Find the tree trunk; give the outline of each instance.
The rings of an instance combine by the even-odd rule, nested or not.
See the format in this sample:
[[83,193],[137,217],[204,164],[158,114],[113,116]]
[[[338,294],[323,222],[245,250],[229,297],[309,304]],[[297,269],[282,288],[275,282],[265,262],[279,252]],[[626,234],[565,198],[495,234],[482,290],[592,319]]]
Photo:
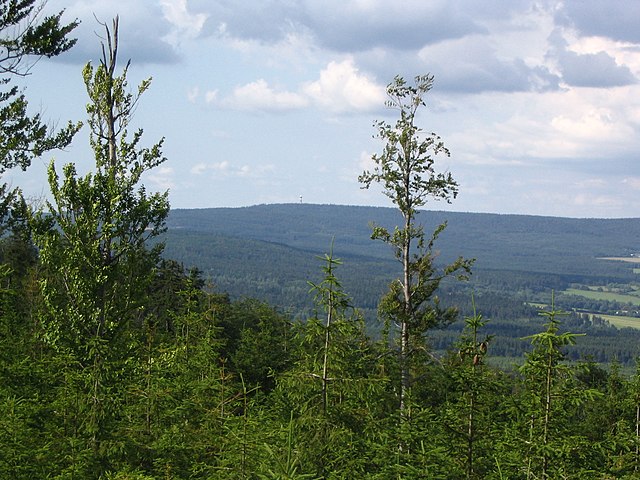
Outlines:
[[410,387],[409,348],[409,320],[411,316],[412,309],[411,288],[410,261],[410,256],[411,238],[409,229],[411,228],[411,216],[406,214],[404,227],[405,235],[402,248],[403,278],[403,297],[404,302],[403,313],[403,317],[401,320],[401,350],[400,354],[401,372],[400,411],[403,416],[406,416],[406,397]]

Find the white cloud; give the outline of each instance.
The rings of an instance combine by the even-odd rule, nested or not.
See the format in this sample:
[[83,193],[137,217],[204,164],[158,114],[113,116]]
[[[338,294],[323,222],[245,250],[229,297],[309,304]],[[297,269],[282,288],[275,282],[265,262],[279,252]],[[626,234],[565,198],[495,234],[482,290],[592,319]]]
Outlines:
[[173,27],[171,33],[165,37],[170,43],[175,44],[179,43],[181,38],[195,38],[201,31],[209,15],[203,13],[193,14],[188,11],[187,0],[161,0],[160,3],[164,17]]
[[589,178],[575,182],[575,186],[580,188],[591,189],[600,189],[605,188],[609,185],[607,181],[601,178]]
[[217,90],[206,92],[205,97],[206,101],[219,107],[240,110],[274,111],[278,112],[303,109],[313,104],[321,109],[334,113],[366,112],[379,108],[383,105],[385,97],[384,88],[365,75],[356,68],[352,59],[339,62],[332,61],[320,72],[318,80],[304,84],[300,87],[299,92],[290,91],[273,87],[265,79],[260,79],[241,86],[236,86],[229,95],[223,98],[219,98]]
[[211,104],[216,102],[218,98],[218,90],[210,90],[205,93],[205,101],[207,104]]
[[230,100],[236,106],[242,109],[275,110],[290,110],[305,107],[308,103],[304,97],[296,93],[290,92],[283,90],[279,91],[268,85],[263,78],[245,85],[234,89]]
[[354,64],[353,58],[339,62],[331,61],[326,68],[320,72],[320,78],[316,81],[303,86],[303,91],[320,107],[336,113],[344,113],[356,111],[371,111],[381,107],[385,99],[384,88],[365,75],[360,73]]
[[622,202],[620,198],[613,195],[608,195],[604,194],[600,195],[595,195],[591,192],[577,194],[569,198],[572,204],[576,206],[592,208],[611,207],[621,206]]
[[200,91],[198,87],[191,87],[187,92],[187,98],[190,103],[196,103],[200,93]]
[[172,188],[175,186],[174,177],[175,172],[173,168],[164,166],[161,166],[148,174],[148,176],[150,183],[160,190],[164,191]]
[[[437,117],[448,129],[436,129],[451,150],[454,161],[468,164],[502,165],[507,168],[553,161],[554,168],[560,166],[557,162],[562,158],[565,166],[574,169],[586,168],[587,160],[610,158],[627,158],[640,148],[640,139],[637,134],[640,123],[640,105],[635,104],[639,86],[627,86],[613,90],[577,88],[543,94],[535,93],[506,94],[502,93],[465,98],[464,110],[439,113]],[[616,169],[625,168],[623,164],[617,163]]]
[[569,113],[558,115],[551,120],[551,126],[568,141],[574,141],[580,144],[590,141],[598,137],[607,138],[609,141],[623,138],[628,134],[633,134],[629,129],[615,121],[615,116],[614,112],[606,108],[596,108],[574,114]]
[[623,184],[628,186],[632,189],[636,190],[640,190],[640,177],[628,177],[622,180]]
[[274,165],[270,164],[262,164],[254,166],[246,164],[238,166],[233,164],[227,160],[213,163],[207,163],[201,162],[190,168],[190,173],[199,176],[209,172],[211,173],[213,178],[221,177],[260,178],[268,174],[274,170]]
[[207,169],[208,168],[206,164],[202,163],[199,163],[195,165],[190,169],[190,173],[194,174],[195,175],[200,175],[204,173]]
[[219,100],[214,92],[207,93],[207,102],[216,104],[221,107],[242,110],[281,111],[300,109],[308,105],[308,100],[303,96],[299,94],[282,90],[277,90],[271,87],[263,78],[245,85],[236,87],[229,96]]

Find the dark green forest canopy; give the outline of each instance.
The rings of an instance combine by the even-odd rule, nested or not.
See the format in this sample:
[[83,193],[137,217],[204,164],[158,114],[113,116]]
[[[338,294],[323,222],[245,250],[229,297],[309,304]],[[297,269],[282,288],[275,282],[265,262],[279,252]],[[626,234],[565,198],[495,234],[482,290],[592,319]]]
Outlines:
[[[437,242],[444,262],[461,255],[476,259],[475,269],[520,271],[572,275],[621,277],[632,280],[632,273],[627,265],[599,260],[600,257],[629,255],[640,252],[640,219],[573,219],[569,218],[432,211],[421,211],[418,218],[428,232],[445,221],[449,224]],[[210,233],[279,244],[317,255],[325,251],[335,236],[335,252],[339,257],[362,256],[389,260],[389,248],[370,240],[370,222],[374,221],[391,229],[400,222],[399,215],[392,208],[329,205],[281,204],[238,208],[176,209],[172,211],[168,223],[169,229],[177,236],[191,232]]]
[[[265,300],[291,315],[306,317],[314,313],[308,283],[319,279],[318,256],[326,252],[333,241],[334,254],[344,261],[339,273],[345,289],[365,316],[370,332],[379,332],[381,325],[377,318],[377,305],[389,282],[398,274],[400,267],[389,248],[370,240],[370,220],[392,228],[401,218],[390,208],[327,205],[285,204],[247,207],[172,211],[168,220],[166,255],[189,266],[197,265],[217,291],[226,292],[234,298],[251,297]],[[636,251],[640,219],[570,219],[566,218],[422,211],[419,216],[427,230],[446,220],[449,224],[435,245],[444,262],[460,255],[477,258],[470,282],[444,282],[439,294],[443,302],[460,308],[460,320],[450,328],[433,332],[433,346],[438,349],[450,348],[459,334],[463,316],[472,314],[470,298],[475,295],[478,309],[493,321],[487,327],[496,335],[495,354],[519,358],[528,345],[521,338],[540,328],[539,308],[528,304],[549,303],[552,291],[557,291],[556,300],[563,309],[590,307],[590,311],[603,314],[626,307],[608,302],[582,299],[558,294],[574,284],[591,285],[628,284],[637,280],[631,264],[600,260],[604,256],[628,256]],[[631,366],[638,351],[640,330],[605,328],[585,323],[578,312],[570,323],[573,331],[588,332],[589,336],[570,348],[573,357],[588,355],[605,362],[615,358]]]
[[[346,289],[351,292],[359,308],[374,309],[388,281],[397,274],[399,266],[389,248],[379,242],[372,242],[369,224],[373,220],[391,229],[400,221],[399,214],[389,208],[325,205],[285,204],[248,207],[172,211],[168,219],[167,256],[202,269],[207,277],[222,289],[236,296],[259,296],[284,307],[299,308],[310,303],[301,292],[313,274],[316,263],[315,257],[325,253],[333,241],[335,255],[344,261],[342,272]],[[470,282],[461,284],[460,288],[475,288],[480,285],[494,291],[518,292],[523,291],[545,292],[560,291],[575,283],[597,285],[632,282],[636,280],[632,265],[599,259],[606,256],[628,256],[635,253],[640,232],[640,219],[568,219],[564,218],[423,211],[418,217],[427,231],[446,220],[448,225],[436,243],[437,261],[448,262],[460,255],[476,259]]]

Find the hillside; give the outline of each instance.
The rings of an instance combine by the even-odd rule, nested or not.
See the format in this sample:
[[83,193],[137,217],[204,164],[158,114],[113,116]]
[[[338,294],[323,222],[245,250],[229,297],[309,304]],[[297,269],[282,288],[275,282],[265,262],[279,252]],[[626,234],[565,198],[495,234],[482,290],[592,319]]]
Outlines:
[[[393,208],[297,204],[281,204],[234,208],[172,210],[168,223],[166,255],[190,266],[198,266],[219,289],[237,296],[257,296],[288,308],[297,309],[309,304],[306,281],[318,278],[320,261],[316,257],[328,252],[333,241],[334,255],[345,262],[338,273],[360,308],[374,308],[388,281],[396,275],[398,267],[387,245],[370,240],[371,221],[393,228],[401,219]],[[449,261],[460,255],[475,259],[474,281],[493,285],[493,289],[560,289],[570,282],[592,283],[629,282],[636,278],[631,264],[598,259],[607,256],[627,256],[639,250],[640,219],[574,219],[550,217],[423,211],[418,217],[429,233],[441,222],[448,221],[448,226],[436,243],[442,262]]]
[[[640,219],[574,219],[551,217],[422,211],[418,218],[429,232],[445,220],[449,224],[437,243],[444,262],[460,255],[475,258],[477,269],[506,270],[561,274],[631,278],[629,265],[596,259],[608,256],[627,256],[640,250]],[[225,236],[239,239],[265,242],[312,255],[318,255],[327,251],[335,237],[334,253],[342,258],[361,257],[388,260],[392,254],[385,245],[370,240],[370,223],[375,222],[387,227],[394,227],[401,220],[393,208],[298,204],[281,204],[236,208],[224,208],[172,210],[168,224],[169,230],[174,238],[192,234]]]

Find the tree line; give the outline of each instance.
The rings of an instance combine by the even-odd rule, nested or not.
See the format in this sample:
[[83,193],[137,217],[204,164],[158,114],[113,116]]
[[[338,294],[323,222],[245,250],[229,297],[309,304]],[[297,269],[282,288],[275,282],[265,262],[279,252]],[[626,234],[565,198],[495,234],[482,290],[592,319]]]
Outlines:
[[[414,121],[434,78],[420,75],[411,85],[398,76],[388,87],[389,101],[400,117],[396,124],[376,123],[377,133],[386,145],[381,155],[374,157],[375,169],[361,176],[364,187],[378,181],[402,214],[404,225],[391,229],[375,225],[372,237],[390,245],[403,271],[380,301],[381,336],[369,338],[363,320],[340,281],[341,261],[330,252],[317,260],[322,279],[308,284],[315,312],[307,322],[296,322],[266,303],[205,291],[201,273],[162,257],[162,243],[149,242],[163,232],[169,208],[167,193],[149,193],[140,182],[143,174],[163,163],[162,140],[144,148],[141,130],[128,132],[132,115],[151,80],[146,80],[132,92],[127,83],[128,65],[118,68],[118,19],[104,27],[103,56],[96,66],[89,64],[81,71],[88,95],[87,120],[95,162],[92,172],[79,176],[72,162],[61,167],[52,162],[47,173],[52,198],[39,209],[25,204],[17,190],[7,197],[7,233],[1,241],[0,299],[0,478],[142,479],[221,478],[293,479],[330,478],[636,478],[640,453],[640,373],[625,378],[615,363],[609,371],[589,360],[578,365],[565,363],[565,348],[580,342],[580,334],[561,330],[562,315],[552,300],[540,332],[526,336],[531,348],[517,371],[507,372],[489,365],[494,341],[482,313],[475,308],[463,316],[464,326],[452,350],[436,356],[429,342],[433,328],[456,320],[457,307],[439,302],[439,287],[445,279],[467,277],[474,262],[462,257],[445,266],[436,265],[434,246],[445,224],[429,235],[415,220],[416,208],[434,197],[451,201],[458,189],[450,174],[436,172],[435,157],[448,154],[439,136],[423,133]],[[32,1],[2,3],[5,26],[24,26],[28,43],[6,44],[8,62],[16,55],[60,54],[74,43],[66,39],[75,24],[60,25],[60,15],[40,19]],[[74,125],[63,135],[40,130],[26,142],[30,157],[59,146],[79,127]],[[2,100],[14,120],[26,116],[26,110],[11,109],[11,89]],[[57,139],[36,147],[38,138]]]

